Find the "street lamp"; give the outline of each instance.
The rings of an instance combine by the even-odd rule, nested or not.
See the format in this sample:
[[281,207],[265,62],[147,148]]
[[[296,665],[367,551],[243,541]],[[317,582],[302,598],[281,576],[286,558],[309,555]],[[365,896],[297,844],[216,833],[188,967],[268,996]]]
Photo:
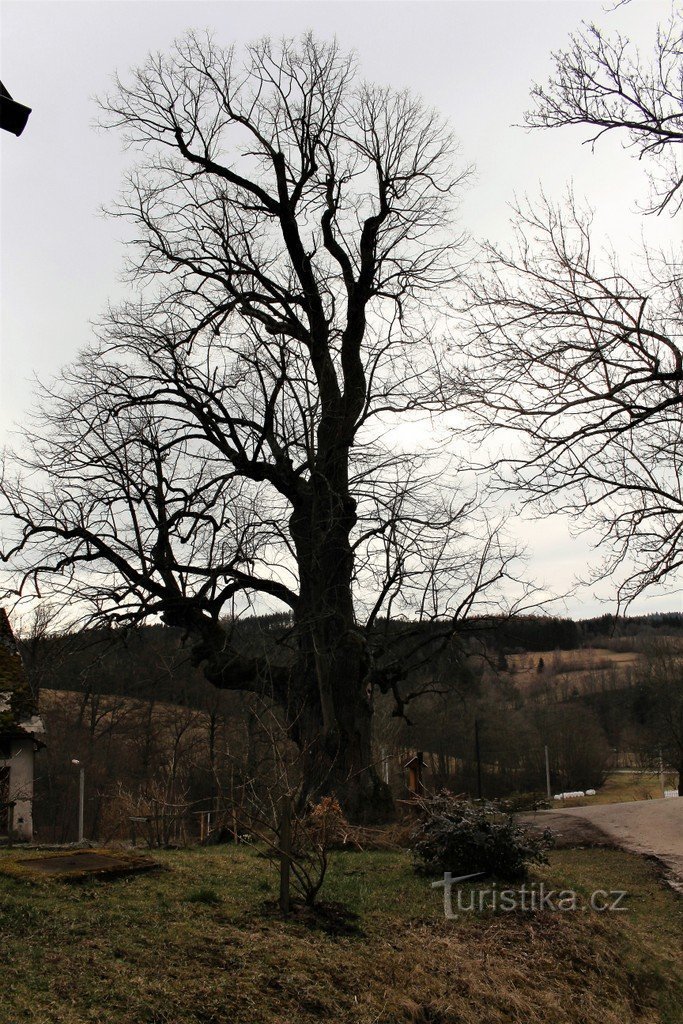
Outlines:
[[79,759],[72,759],[72,765],[79,767],[79,800],[78,823],[78,842],[82,844],[84,837],[84,780],[85,770]]
[[15,101],[0,81],[0,128],[17,136],[21,135],[26,125],[31,109]]

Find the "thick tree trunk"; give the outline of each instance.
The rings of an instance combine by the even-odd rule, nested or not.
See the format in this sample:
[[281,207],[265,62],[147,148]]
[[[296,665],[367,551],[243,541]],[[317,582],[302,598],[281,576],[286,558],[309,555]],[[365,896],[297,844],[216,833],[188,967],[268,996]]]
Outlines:
[[[195,662],[204,662],[205,677],[217,686],[261,693],[281,706],[290,735],[301,751],[304,798],[313,799],[335,794],[347,814],[354,820],[378,819],[388,814],[393,806],[389,789],[381,780],[374,764],[372,745],[373,706],[370,679],[371,661],[364,632],[356,625],[352,593],[353,559],[350,535],[356,521],[355,505],[345,484],[346,462],[342,458],[335,487],[331,482],[336,474],[329,471],[312,485],[308,497],[298,503],[289,521],[299,569],[299,596],[294,611],[294,631],[297,647],[295,664],[275,666],[258,657],[245,657],[228,648],[221,625],[200,620],[193,626],[202,634],[202,643],[195,648]],[[186,629],[194,625],[185,619]]]
[[305,789],[311,797],[335,794],[347,814],[356,821],[384,817],[393,807],[389,789],[380,779],[374,763],[372,747],[372,694],[368,684],[369,658],[364,635],[355,622],[352,592],[353,554],[348,536],[355,523],[355,503],[331,489],[327,478],[312,502],[291,517],[290,526],[297,550],[300,574],[300,601],[294,617],[299,646],[301,679],[304,683],[303,698],[292,720],[292,732],[303,754]]
[[[294,616],[299,653],[293,665],[277,667],[271,664],[259,674],[260,658],[249,659],[227,650],[221,640],[222,630],[216,629],[195,648],[195,660],[203,663],[206,679],[220,688],[252,690],[279,705],[290,736],[301,752],[300,762],[303,782],[302,798],[308,801],[335,794],[350,819],[365,821],[382,819],[392,810],[390,790],[380,779],[374,764],[372,745],[373,704],[368,679],[368,662],[364,636],[360,630],[338,613],[333,615],[329,599],[300,606]],[[253,764],[253,773],[258,775],[258,764]]]
[[316,800],[329,795],[336,796],[348,817],[355,821],[381,820],[390,813],[393,805],[389,788],[381,781],[375,765],[372,746],[372,703],[364,689],[362,679],[354,672],[350,656],[347,673],[343,672],[344,664],[340,659],[338,676],[330,679],[334,702],[334,718],[332,722],[324,721],[321,703],[312,696],[291,721],[291,733],[301,752],[304,800]]

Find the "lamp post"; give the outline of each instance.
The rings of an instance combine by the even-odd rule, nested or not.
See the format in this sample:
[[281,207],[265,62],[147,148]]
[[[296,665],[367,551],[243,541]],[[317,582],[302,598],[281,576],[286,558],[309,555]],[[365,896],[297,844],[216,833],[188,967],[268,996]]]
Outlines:
[[84,784],[85,770],[79,759],[72,759],[71,763],[79,768],[79,797],[78,820],[78,842],[82,844],[84,837]]

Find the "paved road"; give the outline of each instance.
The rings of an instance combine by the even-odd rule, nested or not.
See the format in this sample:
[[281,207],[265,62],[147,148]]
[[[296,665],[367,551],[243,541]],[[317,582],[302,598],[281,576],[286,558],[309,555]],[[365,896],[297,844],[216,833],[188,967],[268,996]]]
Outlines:
[[646,800],[623,803],[566,808],[541,812],[535,816],[536,822],[542,817],[543,823],[568,840],[576,825],[577,838],[590,839],[592,832],[595,837],[601,834],[623,849],[641,854],[655,856],[664,864],[679,883],[683,885],[683,797],[670,799]]

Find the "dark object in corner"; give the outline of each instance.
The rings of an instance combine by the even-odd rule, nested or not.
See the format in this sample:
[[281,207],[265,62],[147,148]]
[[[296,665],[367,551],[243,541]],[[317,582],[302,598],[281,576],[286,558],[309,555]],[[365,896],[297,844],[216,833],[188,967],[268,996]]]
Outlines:
[[26,125],[31,109],[21,104],[14,100],[4,86],[0,82],[0,128],[17,136],[21,135]]

